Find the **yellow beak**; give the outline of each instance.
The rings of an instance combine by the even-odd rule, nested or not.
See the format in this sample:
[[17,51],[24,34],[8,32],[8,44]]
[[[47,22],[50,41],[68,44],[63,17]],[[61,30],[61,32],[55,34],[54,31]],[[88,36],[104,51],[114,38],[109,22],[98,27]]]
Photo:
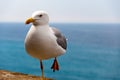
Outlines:
[[32,18],[28,18],[25,22],[25,24],[28,24],[34,22],[34,19]]

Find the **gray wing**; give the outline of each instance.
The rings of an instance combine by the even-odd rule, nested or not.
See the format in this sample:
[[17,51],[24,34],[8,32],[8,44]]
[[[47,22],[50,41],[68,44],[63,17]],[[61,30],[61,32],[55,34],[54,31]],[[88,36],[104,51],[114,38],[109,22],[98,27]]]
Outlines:
[[62,35],[59,30],[53,27],[51,27],[54,32],[54,33],[57,38],[57,42],[62,48],[66,50],[67,48],[67,42],[65,36]]

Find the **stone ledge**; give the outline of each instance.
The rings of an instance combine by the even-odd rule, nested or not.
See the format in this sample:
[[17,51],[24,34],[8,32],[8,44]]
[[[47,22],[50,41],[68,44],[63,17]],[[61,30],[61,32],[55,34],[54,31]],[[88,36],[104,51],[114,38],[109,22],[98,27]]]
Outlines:
[[[41,80],[43,79],[39,76],[35,76],[27,74],[26,74],[15,72],[8,71],[4,70],[0,70],[0,80]],[[52,80],[54,79],[46,78],[43,80]]]

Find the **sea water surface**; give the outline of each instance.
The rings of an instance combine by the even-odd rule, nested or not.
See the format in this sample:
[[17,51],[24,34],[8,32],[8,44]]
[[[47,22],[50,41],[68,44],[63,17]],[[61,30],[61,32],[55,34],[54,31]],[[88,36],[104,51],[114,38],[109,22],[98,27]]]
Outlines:
[[[51,23],[50,25],[60,29],[61,32],[66,36],[68,44],[67,52],[63,55],[59,57],[58,58],[60,69],[59,71],[54,72],[50,69],[53,62],[53,59],[43,61],[44,66],[45,76],[48,77],[53,78],[57,80],[120,80],[120,24],[89,24],[73,23],[75,24],[69,23]],[[30,26],[31,25],[26,25],[23,23],[0,23],[0,69],[8,70],[12,71],[25,73],[27,74],[31,74],[39,76],[41,75],[41,71],[39,65],[39,60],[36,59],[29,56],[25,50],[24,45],[24,40],[28,30],[29,30]]]

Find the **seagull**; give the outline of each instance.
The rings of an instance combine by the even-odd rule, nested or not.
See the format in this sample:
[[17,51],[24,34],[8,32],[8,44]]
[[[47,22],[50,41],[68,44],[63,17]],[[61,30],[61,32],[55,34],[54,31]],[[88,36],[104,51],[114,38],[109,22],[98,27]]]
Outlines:
[[25,24],[28,24],[32,23],[32,25],[27,34],[25,40],[25,48],[28,54],[35,58],[39,59],[40,61],[40,66],[42,73],[42,77],[44,80],[44,69],[42,61],[45,60],[49,59],[54,58],[54,61],[52,65],[51,70],[52,68],[54,73],[56,71],[54,70],[59,70],[59,65],[57,59],[58,56],[62,55],[66,52],[67,46],[67,42],[65,37],[59,30],[54,27],[50,27],[49,24],[49,17],[47,13],[48,12],[42,11],[37,11],[33,13],[32,16],[25,21]]

